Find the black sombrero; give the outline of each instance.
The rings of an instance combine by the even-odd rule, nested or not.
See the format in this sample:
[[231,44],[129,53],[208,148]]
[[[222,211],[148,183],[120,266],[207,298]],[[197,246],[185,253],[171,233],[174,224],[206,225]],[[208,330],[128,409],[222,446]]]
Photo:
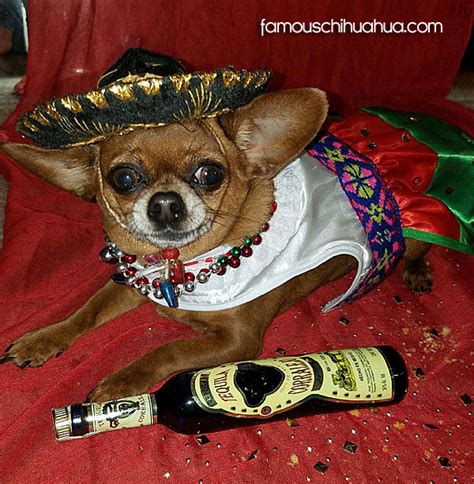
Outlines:
[[17,128],[21,133],[41,145],[51,148],[61,148],[94,143],[116,133],[125,133],[140,127],[154,127],[206,117],[213,117],[236,109],[248,103],[266,89],[270,79],[270,72],[262,69],[253,71],[237,70],[231,67],[221,68],[211,72],[186,73],[182,63],[171,57],[141,49],[129,49],[122,56],[100,79],[96,89],[83,93],[66,95],[37,106],[18,121]]

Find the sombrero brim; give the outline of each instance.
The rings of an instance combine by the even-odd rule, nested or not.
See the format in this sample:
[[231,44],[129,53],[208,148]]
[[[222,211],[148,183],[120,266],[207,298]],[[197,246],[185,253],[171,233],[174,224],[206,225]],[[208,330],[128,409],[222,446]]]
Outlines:
[[168,124],[207,117],[214,117],[233,110],[248,103],[266,89],[270,79],[270,72],[262,69],[251,71],[222,68],[212,72],[202,72],[178,74],[163,77],[155,74],[130,75],[105,87],[78,94],[70,94],[39,105],[32,111],[25,114],[18,122],[17,129],[38,144],[51,148],[61,148],[84,145],[100,141],[111,135],[128,132],[138,128],[163,126]]

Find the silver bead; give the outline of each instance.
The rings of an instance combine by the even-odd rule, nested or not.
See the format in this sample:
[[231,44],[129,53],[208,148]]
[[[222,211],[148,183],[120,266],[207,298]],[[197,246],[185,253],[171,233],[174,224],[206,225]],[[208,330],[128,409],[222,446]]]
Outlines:
[[153,293],[154,297],[158,299],[163,299],[163,296],[160,289],[156,289]]
[[124,255],[122,251],[120,249],[116,249],[114,250],[116,257],[118,257],[119,258],[123,256]]
[[148,288],[145,284],[145,286],[140,286],[138,289],[138,290],[142,295],[146,295],[148,292]]
[[184,283],[184,288],[186,292],[193,292],[195,288],[195,284],[194,281],[188,281]]
[[122,263],[117,265],[117,270],[121,272],[123,272],[129,267],[125,264]]
[[220,271],[221,267],[219,263],[215,262],[210,265],[210,269],[212,273],[216,273]]
[[133,277],[127,277],[125,280],[127,285],[132,285],[135,278]]
[[209,273],[207,273],[202,271],[198,273],[197,278],[198,282],[203,284],[207,282],[209,278]]
[[174,290],[176,297],[180,297],[182,294],[182,288],[180,286],[176,286]]

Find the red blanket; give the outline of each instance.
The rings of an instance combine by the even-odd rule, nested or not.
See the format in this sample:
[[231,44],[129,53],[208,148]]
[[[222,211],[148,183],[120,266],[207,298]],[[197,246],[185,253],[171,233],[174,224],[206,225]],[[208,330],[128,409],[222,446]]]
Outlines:
[[[55,442],[49,409],[80,400],[104,377],[166,341],[195,336],[186,326],[156,316],[151,303],[84,336],[65,353],[38,369],[19,369],[10,364],[0,366],[0,481],[5,482],[134,482],[145,479],[175,482],[303,482],[324,477],[332,482],[430,482],[467,482],[472,475],[472,432],[470,424],[472,387],[472,261],[469,257],[437,247],[428,254],[435,279],[434,292],[418,297],[411,294],[401,281],[401,267],[373,293],[343,309],[321,316],[320,305],[347,288],[349,277],[324,287],[273,322],[266,335],[262,357],[274,356],[278,347],[290,354],[334,348],[389,344],[401,351],[411,374],[407,398],[397,406],[297,419],[297,427],[283,421],[208,435],[208,444],[157,426],[100,435],[89,439],[63,443]],[[265,66],[275,71],[276,88],[310,85],[329,90],[334,106],[382,104],[437,114],[473,134],[474,114],[442,99],[448,93],[469,35],[472,16],[468,1],[422,3],[365,1],[363,12],[334,1],[288,3],[283,1],[241,2],[198,0],[187,2],[104,0],[38,0],[30,2],[30,45],[26,92],[17,111],[0,131],[0,139],[19,139],[12,128],[20,112],[49,97],[86,88],[128,47],[140,46],[175,55],[201,69],[230,64],[248,67]],[[97,260],[103,236],[97,207],[58,190],[22,171],[2,154],[0,171],[10,182],[1,262],[0,299],[0,349],[22,334],[64,318],[86,300],[109,277],[110,269]],[[410,21],[442,20],[444,34],[416,35],[260,35],[259,24],[261,18],[274,21],[311,21],[328,19]]]

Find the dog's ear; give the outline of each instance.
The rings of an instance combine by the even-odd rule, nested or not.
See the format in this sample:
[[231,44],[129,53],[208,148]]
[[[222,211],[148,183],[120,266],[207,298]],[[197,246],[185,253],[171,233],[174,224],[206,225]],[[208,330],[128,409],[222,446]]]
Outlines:
[[87,200],[91,200],[95,195],[96,189],[94,165],[98,154],[98,148],[94,146],[88,146],[65,149],[46,149],[26,144],[8,143],[2,143],[0,147],[5,153],[27,170],[61,189],[72,192]]
[[219,117],[219,122],[227,137],[233,141],[245,154],[249,163],[247,171],[248,176],[253,177],[272,178],[290,160],[301,152],[317,134],[327,115],[328,105],[325,93],[320,90],[312,88],[303,88],[272,93],[261,95],[247,105],[232,113],[226,114]]

